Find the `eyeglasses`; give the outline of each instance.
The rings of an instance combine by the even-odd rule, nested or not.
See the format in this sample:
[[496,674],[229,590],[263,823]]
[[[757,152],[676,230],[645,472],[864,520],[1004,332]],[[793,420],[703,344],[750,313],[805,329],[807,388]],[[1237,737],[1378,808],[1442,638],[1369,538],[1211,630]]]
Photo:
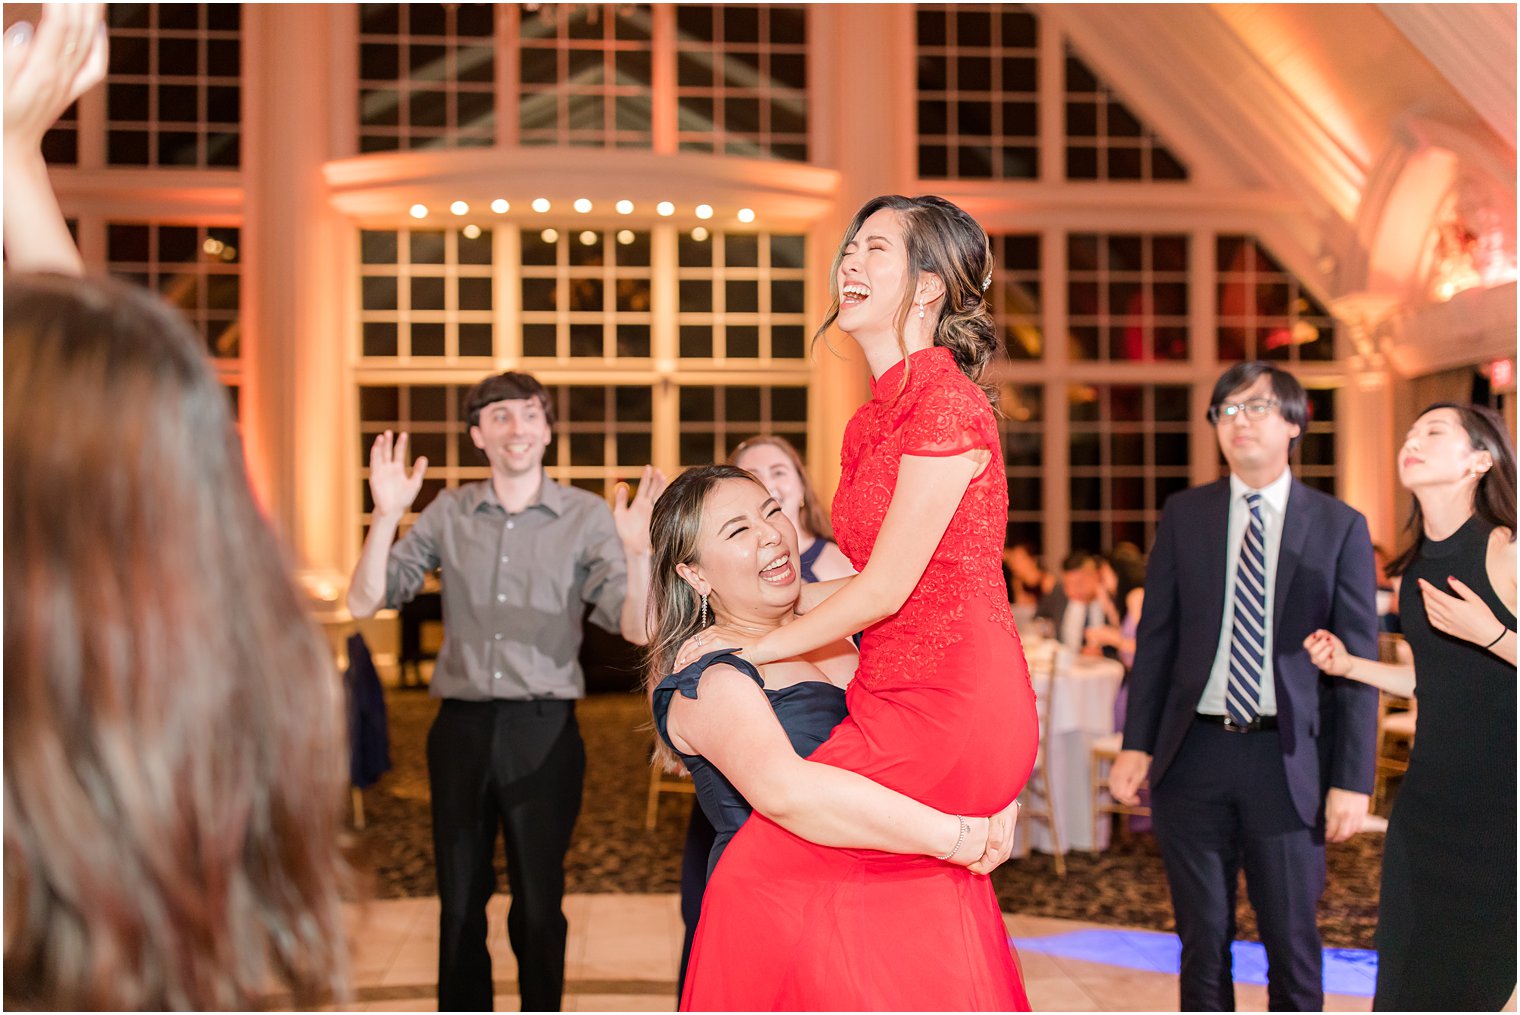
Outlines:
[[1239,413],[1244,412],[1246,418],[1255,421],[1262,420],[1281,404],[1275,399],[1254,399],[1244,402],[1211,406],[1208,411],[1208,420],[1214,424],[1227,420],[1233,420]]

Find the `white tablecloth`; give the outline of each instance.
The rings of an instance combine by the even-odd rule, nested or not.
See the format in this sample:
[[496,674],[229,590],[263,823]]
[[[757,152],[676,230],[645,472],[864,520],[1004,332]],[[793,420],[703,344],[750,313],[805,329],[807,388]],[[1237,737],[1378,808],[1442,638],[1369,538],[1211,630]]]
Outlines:
[[[1036,694],[1047,702],[1050,691],[1047,667],[1036,664],[1054,654],[1056,683],[1051,734],[1044,746],[1062,845],[1066,851],[1106,849],[1110,832],[1105,823],[1094,842],[1091,743],[1114,730],[1114,705],[1123,677],[1123,665],[1114,659],[1057,653],[1055,643],[1030,638],[1024,642]],[[1020,820],[1015,855],[1024,855],[1029,848],[1051,852],[1050,834],[1043,820]]]

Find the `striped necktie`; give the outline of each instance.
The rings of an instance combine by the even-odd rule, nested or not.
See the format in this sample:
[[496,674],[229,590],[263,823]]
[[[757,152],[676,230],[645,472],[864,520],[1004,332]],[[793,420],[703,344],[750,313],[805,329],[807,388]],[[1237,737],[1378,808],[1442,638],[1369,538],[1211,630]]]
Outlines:
[[1230,668],[1226,697],[1228,717],[1235,724],[1246,725],[1258,718],[1266,649],[1265,620],[1266,614],[1264,529],[1260,494],[1253,491],[1245,494],[1249,516],[1244,538],[1241,546],[1234,590]]

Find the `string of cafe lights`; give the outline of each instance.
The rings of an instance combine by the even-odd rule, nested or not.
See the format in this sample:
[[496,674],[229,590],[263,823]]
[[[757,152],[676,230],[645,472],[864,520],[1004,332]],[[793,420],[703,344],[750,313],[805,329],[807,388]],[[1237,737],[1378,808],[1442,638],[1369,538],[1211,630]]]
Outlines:
[[[716,212],[711,204],[702,203],[692,207],[691,212],[698,220],[707,221],[714,219]],[[678,209],[672,201],[660,201],[654,207],[655,214],[663,218],[675,217]],[[471,213],[469,202],[455,199],[448,207],[448,212],[455,217],[462,217]],[[620,216],[632,215],[637,210],[633,200],[622,199],[615,202],[614,209]],[[530,206],[535,213],[548,214],[553,208],[553,203],[547,198],[539,197],[531,201]],[[574,200],[570,205],[578,214],[590,214],[595,206],[590,199],[582,197]],[[413,219],[425,220],[433,213],[425,203],[415,203],[408,212]],[[736,210],[735,221],[746,225],[754,223],[757,216],[753,209],[747,207]],[[498,198],[489,203],[490,210],[497,215],[504,215],[512,209],[508,199]],[[621,229],[616,234],[617,241],[624,246],[633,243],[636,237],[633,230]],[[577,235],[583,245],[595,245],[599,235],[593,230],[584,230]],[[707,240],[711,234],[704,225],[696,225],[689,234],[699,242]],[[479,224],[469,223],[461,229],[465,236],[472,239],[480,236],[481,230]],[[546,244],[559,241],[559,230],[547,228],[540,235]]]

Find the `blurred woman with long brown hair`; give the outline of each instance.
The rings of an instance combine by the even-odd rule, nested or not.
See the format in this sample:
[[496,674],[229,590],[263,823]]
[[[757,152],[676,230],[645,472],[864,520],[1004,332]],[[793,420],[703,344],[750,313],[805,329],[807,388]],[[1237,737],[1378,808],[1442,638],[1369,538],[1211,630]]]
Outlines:
[[[120,283],[15,273],[6,279],[4,314],[4,998],[6,1006],[55,1009],[248,1009],[282,985],[305,1005],[349,998],[349,962],[340,893],[347,873],[339,842],[346,764],[340,687],[325,641],[306,617],[280,544],[253,500],[227,398],[191,326],[157,297]],[[48,10],[37,29],[7,35],[5,58],[6,253],[12,265],[78,271],[79,263],[40,166],[40,137],[62,109],[105,71],[99,5]]]

